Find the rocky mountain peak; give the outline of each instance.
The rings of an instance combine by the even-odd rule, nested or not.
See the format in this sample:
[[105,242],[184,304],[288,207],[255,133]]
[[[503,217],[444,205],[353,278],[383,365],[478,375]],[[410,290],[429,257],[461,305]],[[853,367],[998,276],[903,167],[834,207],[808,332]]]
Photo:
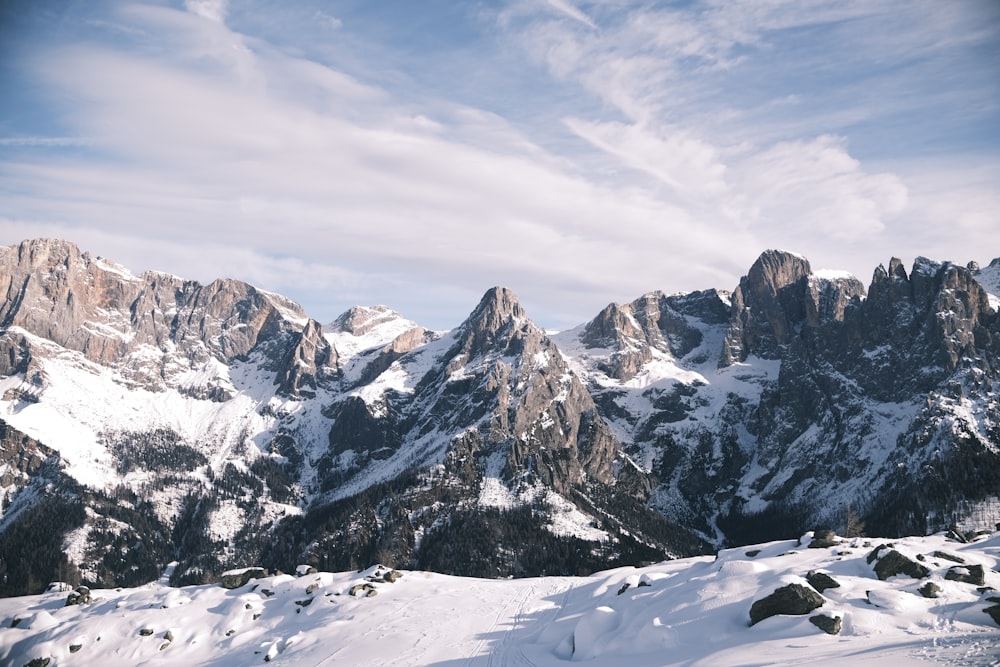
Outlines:
[[[462,342],[463,353],[470,356],[479,356],[493,351],[501,351],[511,344],[512,338],[519,341],[516,352],[520,352],[525,337],[539,339],[544,335],[529,319],[512,291],[503,287],[494,287],[487,291],[471,314],[459,328],[459,337]],[[498,350],[498,340],[503,343]]]
[[507,325],[513,320],[523,320],[527,319],[526,313],[521,306],[516,295],[507,288],[498,286],[488,289],[468,319],[466,323],[473,324],[481,331],[497,331]]
[[[995,347],[997,320],[988,292],[979,284],[975,271],[949,262],[940,263],[918,256],[908,277],[899,259],[893,258],[887,272],[881,265],[876,269],[865,306],[864,332],[870,346],[890,343],[909,350],[925,349],[936,357],[934,361],[949,371],[957,367],[959,360],[966,356],[977,357],[976,347]],[[906,345],[896,338],[900,322],[910,322]]]
[[796,324],[805,321],[805,283],[801,280],[812,274],[809,262],[803,256],[780,250],[766,250],[754,263],[733,294],[731,323],[724,342],[721,364],[725,365],[746,360],[751,354],[770,359],[780,358],[781,350],[788,341]]
[[795,283],[801,278],[812,273],[809,261],[804,257],[795,253],[781,250],[770,249],[763,252],[749,269],[745,281],[741,280],[741,287],[746,286],[753,295],[777,294],[784,288]]
[[384,305],[376,305],[374,306],[354,306],[339,316],[326,328],[332,331],[348,333],[357,336],[364,336],[380,325],[404,318],[400,314]]
[[583,332],[580,336],[580,341],[588,348],[612,348],[620,345],[623,338],[634,338],[641,335],[636,322],[631,313],[631,309],[629,305],[622,306],[618,304],[612,303],[607,306],[592,320],[585,327]]

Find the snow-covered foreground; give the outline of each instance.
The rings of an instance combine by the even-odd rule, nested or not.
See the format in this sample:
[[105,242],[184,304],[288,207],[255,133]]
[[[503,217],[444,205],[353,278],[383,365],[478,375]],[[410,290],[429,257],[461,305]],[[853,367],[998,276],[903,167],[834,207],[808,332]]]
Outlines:
[[[161,582],[134,589],[94,590],[91,602],[66,607],[67,591],[0,600],[0,665],[27,665],[248,665],[268,662],[278,665],[435,665],[443,667],[544,666],[579,661],[596,666],[820,664],[901,666],[921,664],[1000,665],[1000,627],[984,610],[1000,601],[1000,549],[1000,533],[966,545],[940,536],[894,540],[892,548],[928,568],[929,575],[918,580],[902,574],[880,581],[867,557],[883,540],[857,538],[826,548],[806,548],[810,537],[724,551],[716,557],[693,558],[598,573],[592,576],[507,580],[480,580],[409,571],[390,584],[382,567],[359,573],[319,573],[270,576],[230,590],[218,585],[171,588]],[[825,572],[841,586],[824,590],[822,607],[800,616],[774,616],[749,626],[751,604],[787,583],[805,584],[809,571]],[[818,614],[842,618],[842,631],[828,635],[808,619]],[[982,565],[984,584],[946,579],[947,573],[973,574]],[[918,591],[932,581],[939,589],[936,598],[926,598]],[[351,588],[370,581],[376,595]]]

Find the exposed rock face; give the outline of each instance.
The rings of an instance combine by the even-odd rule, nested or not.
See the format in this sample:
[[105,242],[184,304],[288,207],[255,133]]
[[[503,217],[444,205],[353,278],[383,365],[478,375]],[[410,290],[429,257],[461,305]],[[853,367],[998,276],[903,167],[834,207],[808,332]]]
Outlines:
[[996,355],[998,348],[996,311],[990,307],[988,296],[967,268],[920,258],[915,261],[912,274],[908,276],[899,259],[893,258],[887,270],[880,265],[874,273],[869,295],[858,314],[850,323],[851,336],[861,336],[864,350],[878,350],[874,371],[893,380],[878,392],[888,398],[899,398],[906,392],[927,391],[957,368],[961,358],[980,359],[984,351]]
[[734,293],[732,301],[733,306],[731,323],[723,346],[722,359],[724,364],[744,361],[752,354],[768,359],[780,358],[783,348],[794,333],[795,326],[806,319],[803,279],[811,273],[809,262],[801,256],[777,250],[770,250],[763,253],[753,265]]
[[10,492],[12,488],[16,489],[24,487],[46,462],[50,461],[57,456],[55,452],[44,445],[22,433],[13,429],[4,421],[0,419],[0,470],[4,470],[0,478],[0,489]]
[[385,306],[375,306],[371,307],[355,306],[350,309],[337,318],[331,325],[331,329],[350,333],[356,336],[363,336],[369,333],[378,325],[400,318],[399,314]]
[[[501,452],[505,463],[500,472],[505,482],[531,484],[537,480],[563,494],[587,480],[608,484],[615,483],[614,462],[621,457],[617,442],[599,416],[589,393],[570,371],[554,343],[530,321],[513,293],[501,287],[489,290],[471,315],[458,329],[436,365],[418,383],[411,398],[386,396],[377,410],[352,398],[342,404],[332,438],[339,453],[354,443],[367,442],[379,449],[393,449],[400,442],[436,431],[443,443],[460,436],[464,447],[479,457]],[[341,434],[341,424],[354,424],[350,433]],[[409,344],[400,340],[400,350]]]
[[833,322],[843,322],[850,307],[859,305],[866,292],[863,284],[851,275],[813,275],[807,259],[794,254],[776,250],[769,250],[762,254],[742,280],[733,297],[732,317],[723,347],[721,364],[725,365],[745,361],[751,354],[766,359],[781,359],[792,340],[801,333],[803,327],[818,328]]
[[777,589],[770,595],[754,602],[750,610],[750,625],[754,625],[759,622],[774,615],[804,615],[824,604],[824,598],[811,588],[798,584],[792,583]]
[[682,358],[699,346],[703,338],[702,332],[688,322],[688,317],[696,317],[708,323],[716,324],[729,320],[729,306],[717,290],[704,291],[666,296],[660,292],[651,292],[626,305],[609,304],[594,320],[587,324],[579,339],[587,348],[608,348],[613,352],[608,360],[598,367],[610,377],[623,381],[632,379],[658,352],[673,358]]
[[0,249],[0,293],[6,296],[0,304],[0,326],[4,331],[1,341],[0,374],[29,372],[33,355],[44,353],[23,331],[84,355],[90,361],[114,368],[137,386],[161,391],[175,383],[172,379],[188,369],[199,370],[214,360],[226,364],[259,351],[268,356],[278,375],[276,382],[289,395],[335,374],[336,355],[320,335],[320,325],[307,319],[299,306],[281,296],[263,292],[236,280],[217,280],[206,286],[158,273],[146,273],[137,278],[122,267],[79,251],[75,245],[61,240],[26,241],[16,247]]

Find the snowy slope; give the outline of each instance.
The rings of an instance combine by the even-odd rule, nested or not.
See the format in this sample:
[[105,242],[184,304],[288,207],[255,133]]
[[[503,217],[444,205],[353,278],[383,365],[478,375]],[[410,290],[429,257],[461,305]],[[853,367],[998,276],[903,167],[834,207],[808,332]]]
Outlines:
[[995,259],[991,264],[984,268],[977,270],[974,274],[977,281],[990,296],[990,303],[994,309],[1000,309],[1000,259]]
[[[0,664],[19,666],[48,657],[50,667],[81,665],[244,665],[269,663],[292,666],[375,665],[398,666],[437,665],[532,665],[542,667],[580,662],[597,667],[685,665],[727,666],[773,664],[858,665],[995,665],[1000,652],[1000,627],[983,610],[999,601],[992,587],[1000,587],[1000,535],[966,545],[940,535],[896,540],[894,549],[925,564],[930,575],[920,581],[901,574],[880,581],[866,558],[882,541],[854,538],[826,548],[807,548],[811,534],[802,539],[727,550],[718,555],[602,572],[590,576],[487,581],[406,570],[394,584],[384,580],[385,569],[374,567],[360,573],[315,573],[266,577],[230,591],[219,586],[168,588],[162,580],[140,588],[92,591],[92,603],[65,607],[66,590],[0,601]],[[822,606],[805,616],[773,616],[750,626],[749,611],[754,602],[789,582],[806,585],[805,574],[820,570],[840,585],[823,591]],[[965,571],[983,565],[985,587],[945,578],[959,567],[955,559],[965,562]],[[808,619],[815,614],[841,618],[842,630],[828,636]],[[931,581],[940,588],[936,598],[925,598],[916,590]],[[369,582],[375,594],[350,589]]]

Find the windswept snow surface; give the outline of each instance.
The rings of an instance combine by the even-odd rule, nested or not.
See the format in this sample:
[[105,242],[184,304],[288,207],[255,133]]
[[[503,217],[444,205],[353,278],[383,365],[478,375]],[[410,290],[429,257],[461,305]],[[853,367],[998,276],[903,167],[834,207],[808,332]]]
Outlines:
[[[716,557],[693,558],[598,573],[589,577],[558,577],[512,580],[484,580],[408,571],[395,583],[385,582],[379,567],[360,573],[280,575],[254,581],[233,591],[217,586],[170,588],[161,581],[140,588],[92,591],[93,603],[64,607],[67,591],[0,600],[0,664],[17,666],[48,657],[50,667],[77,665],[199,665],[240,666],[256,664],[320,667],[338,665],[485,667],[505,665],[555,666],[577,661],[597,667],[619,666],[812,664],[821,665],[996,665],[1000,659],[1000,627],[983,610],[1000,600],[992,587],[1000,587],[1000,535],[967,544],[950,541],[944,535],[894,540],[894,548],[909,558],[922,558],[931,575],[922,581],[899,575],[880,582],[865,558],[882,540],[855,538],[829,548],[810,549],[808,533],[800,542],[784,541],[723,551]],[[807,616],[773,616],[750,627],[748,613],[752,604],[788,582],[804,583],[807,572],[824,571],[841,585],[824,591],[824,605]],[[947,558],[961,558],[967,566],[983,565],[985,587],[944,578],[955,562]],[[808,620],[816,614],[841,617],[844,626],[839,635],[826,635]],[[376,595],[351,596],[350,588],[371,578]],[[930,580],[941,588],[938,598],[924,598],[917,590]]]

